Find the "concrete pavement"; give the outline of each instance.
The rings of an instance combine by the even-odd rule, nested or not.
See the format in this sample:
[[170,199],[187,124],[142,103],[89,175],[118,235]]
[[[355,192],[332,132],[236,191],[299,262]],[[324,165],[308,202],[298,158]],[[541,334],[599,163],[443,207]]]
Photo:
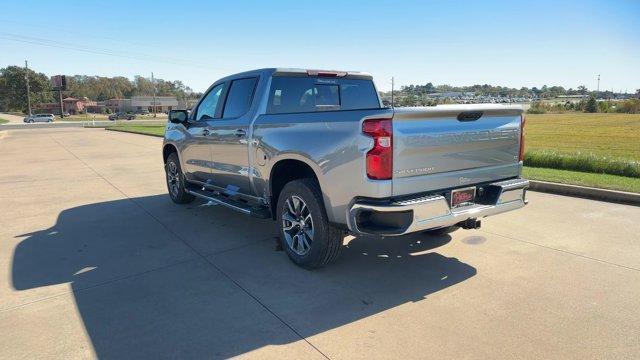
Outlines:
[[0,358],[219,358],[235,356],[254,358],[503,358],[636,359],[640,352],[640,208],[530,192],[530,204],[523,210],[483,220],[482,230],[460,231],[440,238],[418,235],[380,240],[346,237],[346,249],[337,263],[312,273],[295,267],[275,245],[276,233],[272,221],[249,218],[225,208],[194,203],[183,207],[173,204],[167,197],[162,168],[161,139],[98,129],[42,129],[0,132],[0,276]]
[[22,123],[23,123],[23,120],[24,116],[18,116],[6,113],[0,113],[0,119],[8,120],[10,122],[7,124]]

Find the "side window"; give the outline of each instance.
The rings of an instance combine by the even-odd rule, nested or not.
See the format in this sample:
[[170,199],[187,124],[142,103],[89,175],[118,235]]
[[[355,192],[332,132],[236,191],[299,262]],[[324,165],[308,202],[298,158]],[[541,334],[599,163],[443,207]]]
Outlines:
[[218,105],[220,96],[224,87],[224,84],[220,84],[211,89],[211,90],[200,103],[197,109],[196,117],[196,121],[202,120],[211,119],[215,118],[216,112]]
[[246,79],[240,79],[232,81],[226,101],[224,109],[223,118],[236,118],[242,116],[249,110],[252,100],[256,83],[257,83],[257,78],[248,78]]

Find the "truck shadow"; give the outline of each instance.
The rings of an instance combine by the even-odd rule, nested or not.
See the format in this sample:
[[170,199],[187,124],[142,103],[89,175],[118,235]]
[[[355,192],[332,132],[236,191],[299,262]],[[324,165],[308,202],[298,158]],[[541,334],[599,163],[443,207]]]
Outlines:
[[[475,268],[433,250],[450,242],[450,236],[432,237],[421,235],[382,239],[350,238],[338,262],[326,268],[311,272],[295,267],[275,245],[273,225],[270,221],[254,221],[224,208],[196,206],[180,207],[170,203],[166,194],[85,205],[61,211],[53,227],[20,236],[25,238],[15,248],[12,265],[12,285],[18,292],[69,282],[78,310],[97,356],[101,358],[122,358],[227,357],[244,354],[268,346],[294,343],[305,337],[321,334],[409,303],[429,300],[429,295],[468,279],[476,274]],[[206,260],[194,253],[194,247],[201,254],[208,253]],[[216,248],[221,242],[226,248]]]

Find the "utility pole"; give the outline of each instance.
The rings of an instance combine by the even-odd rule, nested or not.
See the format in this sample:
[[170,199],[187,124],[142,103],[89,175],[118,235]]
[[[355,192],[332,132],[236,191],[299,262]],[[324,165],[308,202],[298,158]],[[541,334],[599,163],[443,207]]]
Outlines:
[[597,80],[597,91],[599,94],[600,82],[600,75],[598,75]]
[[153,107],[154,119],[156,116],[156,89],[153,72],[152,71],[151,76],[153,88]]
[[391,82],[392,87],[391,92],[391,107],[394,108],[394,77],[392,77]]
[[31,104],[30,99],[30,90],[28,72],[28,63],[26,59],[25,62],[25,72],[26,88],[28,104],[28,115],[31,116],[32,114]]

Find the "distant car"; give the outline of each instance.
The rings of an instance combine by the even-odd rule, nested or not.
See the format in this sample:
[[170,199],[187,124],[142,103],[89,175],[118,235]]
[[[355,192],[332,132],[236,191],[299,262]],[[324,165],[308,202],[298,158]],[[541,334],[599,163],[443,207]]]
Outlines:
[[136,115],[134,114],[128,114],[123,112],[119,112],[111,115],[109,115],[108,119],[112,121],[115,120],[121,119],[132,120],[136,118]]
[[141,110],[140,109],[139,114],[144,115],[148,115],[149,113],[149,111],[147,110]]
[[52,114],[33,114],[29,116],[28,116],[23,119],[23,122],[27,123],[44,122],[50,123],[54,121],[54,115]]

